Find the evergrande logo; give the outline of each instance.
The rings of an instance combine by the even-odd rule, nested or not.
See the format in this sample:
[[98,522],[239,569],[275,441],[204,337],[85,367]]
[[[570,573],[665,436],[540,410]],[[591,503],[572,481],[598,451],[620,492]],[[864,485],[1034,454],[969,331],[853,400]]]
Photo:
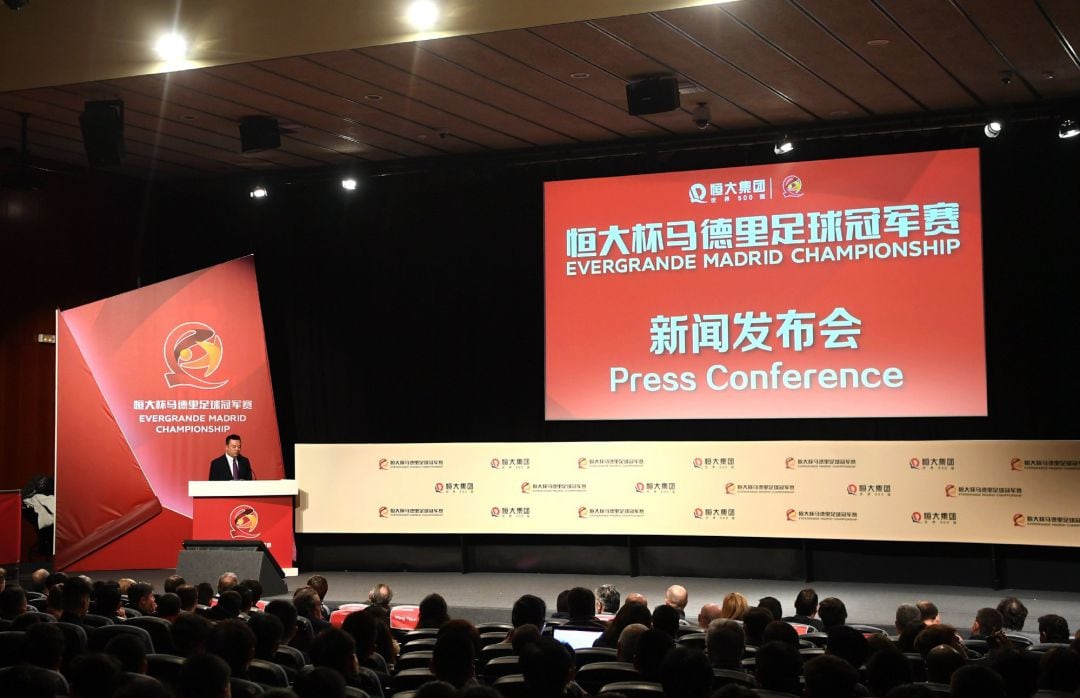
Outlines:
[[233,508],[229,515],[228,520],[231,538],[236,539],[252,539],[257,538],[262,534],[257,531],[259,520],[258,514],[254,507],[244,504]]
[[1022,513],[1017,513],[1013,515],[1013,523],[1014,527],[1026,527],[1027,521],[1026,515]]
[[168,370],[163,374],[169,388],[182,387],[190,387],[207,390],[219,388],[226,385],[228,381],[215,382],[208,380],[220,367],[223,356],[223,347],[221,339],[214,329],[203,323],[197,322],[186,322],[177,326],[168,334],[163,347],[164,359]]

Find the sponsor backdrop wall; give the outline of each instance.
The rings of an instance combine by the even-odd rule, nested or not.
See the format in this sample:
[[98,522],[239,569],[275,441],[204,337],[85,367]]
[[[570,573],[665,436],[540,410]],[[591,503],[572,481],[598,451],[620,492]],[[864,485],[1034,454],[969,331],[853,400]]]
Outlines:
[[191,535],[192,500],[186,493],[189,480],[207,480],[210,460],[223,453],[226,434],[237,431],[243,438],[243,453],[251,459],[257,479],[281,479],[284,472],[253,260],[250,256],[58,313],[56,471],[57,513],[55,563],[61,569],[77,563],[80,569],[158,568],[175,566],[180,542]]
[[[1080,546],[1080,517],[1073,494],[1080,485],[1080,441],[883,441],[879,442],[685,442],[296,445],[296,471],[300,492],[296,522],[298,533],[496,533],[692,535],[953,542]],[[343,487],[342,483],[364,483],[363,487]]]

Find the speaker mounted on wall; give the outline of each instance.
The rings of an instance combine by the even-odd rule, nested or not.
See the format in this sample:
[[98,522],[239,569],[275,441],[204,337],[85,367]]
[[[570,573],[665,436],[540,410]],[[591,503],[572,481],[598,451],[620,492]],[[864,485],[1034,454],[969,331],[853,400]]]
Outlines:
[[103,100],[101,101],[87,101],[84,106],[84,110],[79,119],[88,162],[91,167],[121,166],[124,153],[124,103],[120,100]]
[[241,145],[242,153],[256,152],[278,148],[281,144],[279,123],[276,118],[265,116],[252,116],[243,118],[240,124]]
[[672,76],[656,76],[629,82],[626,87],[627,104],[630,115],[645,115],[672,111],[680,107],[680,96],[677,77]]

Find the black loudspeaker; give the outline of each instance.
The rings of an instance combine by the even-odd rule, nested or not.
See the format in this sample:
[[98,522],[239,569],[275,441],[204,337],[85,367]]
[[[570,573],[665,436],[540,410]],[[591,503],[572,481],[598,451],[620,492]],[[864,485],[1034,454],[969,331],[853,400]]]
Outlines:
[[89,101],[85,103],[84,110],[79,119],[88,161],[91,167],[119,166],[122,162],[124,151],[123,128],[124,103],[118,99],[108,101]]
[[262,584],[265,597],[287,593],[287,586],[284,579],[284,572],[261,541],[205,540],[185,540],[177,562],[177,574],[181,576],[190,584],[196,585],[202,582],[208,582],[216,588],[218,578],[225,572],[233,572],[241,579],[257,579]]
[[626,91],[628,111],[632,115],[642,115],[666,112],[678,109],[680,105],[680,97],[677,79],[673,76],[662,76],[633,81],[627,84]]
[[278,121],[272,117],[260,116],[245,117],[240,123],[241,148],[243,153],[255,152],[277,148],[281,145]]

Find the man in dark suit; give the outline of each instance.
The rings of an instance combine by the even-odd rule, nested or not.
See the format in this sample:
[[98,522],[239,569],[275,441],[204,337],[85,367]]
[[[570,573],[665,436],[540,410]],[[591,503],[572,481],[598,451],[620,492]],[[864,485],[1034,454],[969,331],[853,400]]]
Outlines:
[[208,479],[212,481],[231,480],[252,480],[253,476],[249,459],[241,455],[241,437],[236,434],[229,434],[226,438],[225,454],[211,461]]

